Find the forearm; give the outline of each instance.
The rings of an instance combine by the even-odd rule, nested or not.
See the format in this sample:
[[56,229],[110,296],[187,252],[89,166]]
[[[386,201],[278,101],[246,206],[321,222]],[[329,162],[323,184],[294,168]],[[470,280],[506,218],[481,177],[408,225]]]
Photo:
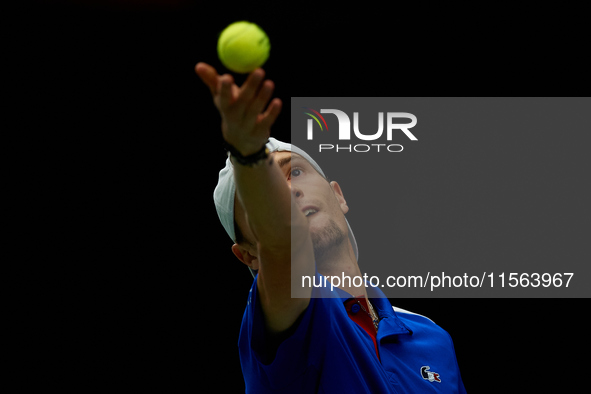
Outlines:
[[299,238],[297,234],[307,231],[307,222],[303,214],[297,210],[292,210],[291,193],[286,178],[290,170],[289,165],[283,171],[272,157],[258,165],[251,167],[238,164],[233,161],[237,195],[246,213],[249,226],[259,245],[269,250],[278,250],[289,251],[291,247],[291,241],[295,234],[296,243]]

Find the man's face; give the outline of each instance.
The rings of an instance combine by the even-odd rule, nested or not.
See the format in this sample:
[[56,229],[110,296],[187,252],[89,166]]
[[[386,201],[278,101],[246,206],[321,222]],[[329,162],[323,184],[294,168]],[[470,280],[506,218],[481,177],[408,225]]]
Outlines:
[[[317,261],[321,260],[322,256],[348,239],[348,228],[344,216],[348,209],[339,185],[335,182],[330,183],[312,167],[310,163],[299,155],[286,151],[272,153],[274,161],[278,164],[291,190],[291,195],[300,211],[306,216],[309,223],[309,229],[314,247],[315,256]],[[246,241],[253,247],[256,243],[254,236],[248,225],[245,212],[237,198],[235,208],[236,221]]]
[[297,206],[309,221],[309,228],[314,248],[316,260],[321,260],[323,255],[332,248],[337,247],[348,239],[348,228],[344,216],[348,209],[340,188],[336,182],[329,183],[323,176],[318,173],[308,161],[299,155],[288,152],[277,152],[276,160],[286,177],[287,182],[291,189],[291,195]]

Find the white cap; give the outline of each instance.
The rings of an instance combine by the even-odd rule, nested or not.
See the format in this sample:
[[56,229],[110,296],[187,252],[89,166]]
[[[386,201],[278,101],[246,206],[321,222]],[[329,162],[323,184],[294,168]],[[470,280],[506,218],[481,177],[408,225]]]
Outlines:
[[[234,210],[235,184],[232,164],[228,156],[225,166],[219,173],[219,179],[214,191],[214,202],[218,216],[224,228],[232,240],[236,243],[236,237],[234,227]],[[280,151],[290,151],[304,157],[325,179],[326,176],[318,165],[309,155],[299,148],[294,145],[277,140],[271,137],[266,145],[271,152]],[[351,228],[345,217],[349,232],[348,233],[356,258],[358,258],[358,249],[356,241]],[[252,269],[251,272],[254,276]]]

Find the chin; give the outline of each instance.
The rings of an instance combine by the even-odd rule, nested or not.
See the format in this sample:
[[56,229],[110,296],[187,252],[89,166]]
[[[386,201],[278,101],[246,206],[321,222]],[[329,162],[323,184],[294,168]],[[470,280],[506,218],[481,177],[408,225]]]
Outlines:
[[315,226],[311,226],[310,230],[312,242],[313,243],[315,256],[320,256],[326,253],[327,251],[339,246],[344,242],[347,237],[347,233],[340,228],[334,220],[330,220],[326,225],[317,227]]

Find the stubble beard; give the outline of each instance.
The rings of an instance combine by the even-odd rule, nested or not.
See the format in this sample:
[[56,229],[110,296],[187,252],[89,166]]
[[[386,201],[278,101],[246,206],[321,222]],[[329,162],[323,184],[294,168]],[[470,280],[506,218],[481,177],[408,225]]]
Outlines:
[[314,249],[314,254],[317,266],[322,265],[322,262],[329,252],[343,243],[347,236],[341,229],[333,219],[330,219],[326,226],[319,230],[312,233],[311,237]]

